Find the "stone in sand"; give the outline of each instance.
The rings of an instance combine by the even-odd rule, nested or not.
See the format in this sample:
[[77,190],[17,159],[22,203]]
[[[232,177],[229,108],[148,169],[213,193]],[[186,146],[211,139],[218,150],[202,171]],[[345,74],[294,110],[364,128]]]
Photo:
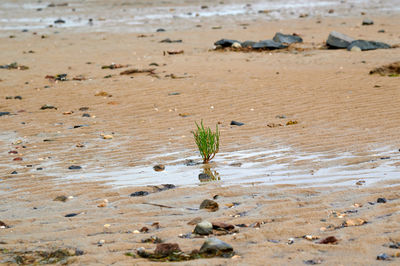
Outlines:
[[214,45],[216,46],[220,46],[224,48],[229,47],[230,47],[235,43],[240,43],[240,42],[236,40],[226,39],[222,39],[220,40],[215,42]]
[[79,170],[83,168],[80,166],[74,165],[72,165],[67,168],[70,170]]
[[373,25],[374,24],[373,20],[366,18],[368,19],[364,19],[362,22],[362,25],[365,25],[363,26],[368,25]]
[[278,33],[277,32],[273,38],[273,41],[280,43],[292,44],[293,43],[299,43],[303,42],[303,39],[301,37],[294,35],[289,35],[283,34],[279,32]]
[[200,173],[198,176],[198,177],[201,183],[202,182],[212,181],[212,177],[206,173]]
[[213,212],[217,211],[219,208],[218,203],[212,200],[206,199],[200,204],[200,209],[206,209]]
[[62,196],[58,196],[52,201],[57,201],[66,202],[68,199],[68,197],[64,195],[60,195]]
[[244,123],[232,120],[230,124],[231,125],[240,126],[244,125]]
[[347,48],[350,44],[350,43],[354,41],[354,39],[344,34],[334,31],[332,31],[329,35],[327,40],[326,43],[329,48],[338,49],[342,49]]
[[136,191],[138,192],[131,193],[130,196],[132,197],[145,196],[149,194],[149,192],[145,191]]
[[154,254],[163,256],[167,256],[172,254],[173,253],[177,252],[181,252],[181,249],[180,249],[178,244],[176,243],[160,243],[158,244],[157,244]]
[[213,229],[220,230],[225,230],[229,231],[234,229],[235,227],[234,225],[228,224],[221,222],[212,222]]
[[213,226],[210,222],[206,221],[201,221],[203,222],[198,223],[195,228],[194,231],[195,234],[202,235],[208,235],[213,233]]
[[10,112],[0,112],[0,116],[10,115]]
[[158,171],[157,172],[165,170],[165,166],[160,164],[159,164],[157,165],[156,165],[153,167],[154,171]]
[[386,203],[387,201],[387,199],[385,198],[378,198],[377,201],[377,203]]
[[271,50],[287,48],[288,46],[278,42],[276,42],[272,40],[263,40],[256,43],[251,47],[254,49],[264,49]]
[[224,242],[216,238],[208,238],[203,244],[200,249],[200,253],[213,254],[215,255],[220,254],[220,255],[229,254],[233,255],[233,247],[227,243]]
[[373,41],[360,40],[356,40],[350,43],[350,45],[346,49],[350,51],[353,47],[359,47],[362,51],[380,49],[387,49],[391,48],[391,46],[385,43],[381,42]]

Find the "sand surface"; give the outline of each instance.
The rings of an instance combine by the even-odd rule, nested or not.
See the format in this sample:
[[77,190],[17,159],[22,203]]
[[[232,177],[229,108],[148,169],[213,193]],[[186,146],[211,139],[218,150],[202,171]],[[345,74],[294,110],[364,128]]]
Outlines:
[[[14,263],[17,252],[54,250],[59,248],[80,249],[85,254],[69,258],[68,263],[80,265],[148,265],[149,261],[124,255],[140,247],[153,251],[156,245],[140,243],[142,239],[155,235],[167,242],[178,243],[184,252],[200,248],[204,238],[182,239],[177,235],[191,232],[195,226],[186,224],[196,216],[211,221],[221,221],[235,225],[261,223],[260,227],[236,227],[240,232],[217,237],[233,246],[237,256],[231,259],[218,258],[185,262],[184,265],[301,265],[309,259],[326,265],[371,265],[382,264],[375,257],[382,252],[392,256],[399,250],[387,248],[385,244],[400,241],[399,185],[400,145],[400,78],[368,74],[371,69],[400,60],[400,49],[355,52],[322,49],[329,32],[335,30],[356,38],[381,41],[394,45],[400,43],[400,16],[380,14],[373,17],[375,25],[361,26],[362,16],[338,17],[312,17],[300,19],[250,21],[211,19],[195,26],[163,32],[81,32],[65,28],[49,29],[7,32],[0,42],[0,65],[18,62],[29,70],[0,70],[0,111],[12,114],[0,117],[0,220],[11,227],[0,230],[0,264]],[[191,132],[200,120],[212,128],[218,122],[221,132],[221,153],[209,167],[221,174],[221,181],[200,184],[196,176],[207,167],[200,165],[188,167],[183,164],[187,158],[200,161]],[[286,51],[242,52],[213,50],[213,43],[219,39],[258,40],[272,38],[275,32],[298,33],[304,40],[303,48]],[[129,197],[131,193],[142,190],[153,191],[151,185],[173,183],[177,188],[140,197]],[[211,199],[216,195],[220,208],[216,213],[198,209],[203,199]],[[340,241],[333,246],[303,239],[304,234],[323,237],[334,236]],[[121,71],[154,68],[154,74],[119,75]],[[364,219],[367,224],[339,228],[347,219]],[[44,76],[67,73],[68,81],[51,81]],[[153,172],[152,167],[159,163],[166,165],[165,172]],[[117,69],[101,69],[112,63],[130,66]],[[73,196],[65,202],[53,201],[59,195]],[[132,233],[144,226],[150,227],[148,233]],[[166,38],[183,41],[179,43],[159,43]],[[232,120],[243,122],[244,126],[229,126]],[[164,52],[182,50],[184,54],[170,55]],[[70,165],[80,165],[82,170],[68,170]],[[376,204],[379,197],[387,198],[387,203]],[[399,264],[400,258],[393,258],[388,264]],[[46,104],[58,109],[39,109]],[[71,218],[63,217],[70,213],[80,214]],[[103,139],[102,135],[112,135],[113,139]],[[285,126],[288,121],[298,121],[293,125]],[[150,226],[159,221],[160,229]],[[106,207],[97,207],[107,199]],[[85,80],[72,80],[81,75]],[[103,247],[96,244],[105,239]],[[158,207],[147,203],[169,206]],[[233,202],[241,203],[231,208]]]

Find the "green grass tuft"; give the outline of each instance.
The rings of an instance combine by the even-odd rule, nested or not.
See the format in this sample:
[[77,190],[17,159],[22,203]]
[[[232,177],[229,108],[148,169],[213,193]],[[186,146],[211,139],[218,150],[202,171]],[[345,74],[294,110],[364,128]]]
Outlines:
[[200,126],[196,121],[197,130],[193,132],[192,132],[196,143],[200,152],[201,157],[203,158],[203,163],[207,163],[213,159],[218,152],[219,150],[219,141],[220,133],[218,129],[218,125],[216,125],[216,130],[214,133],[209,127],[205,128],[203,124],[203,121],[201,121]]

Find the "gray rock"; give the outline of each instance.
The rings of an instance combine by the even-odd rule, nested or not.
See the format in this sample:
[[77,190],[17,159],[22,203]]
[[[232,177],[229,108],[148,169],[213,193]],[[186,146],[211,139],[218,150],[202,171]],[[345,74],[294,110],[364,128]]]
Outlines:
[[349,46],[347,48],[349,51],[355,46],[359,47],[362,51],[380,49],[388,49],[392,47],[386,43],[373,41],[359,40],[354,40],[356,41],[351,42]]
[[242,41],[241,46],[244,48],[252,48],[255,43],[256,45],[256,42],[252,41],[248,41],[250,40],[243,42]]
[[354,39],[344,34],[334,31],[332,31],[329,35],[327,40],[326,43],[329,47],[329,48],[338,49],[342,49],[347,48],[350,44],[350,43],[354,41]]
[[223,48],[227,47],[231,47],[232,45],[233,44],[237,42],[237,43],[241,43],[240,42],[236,40],[226,39],[222,39],[214,43],[214,45],[223,47]]
[[227,243],[224,242],[216,238],[208,238],[203,244],[200,249],[200,253],[214,254],[233,253],[233,247]]
[[252,48],[255,49],[266,49],[270,50],[279,49],[287,48],[289,46],[285,45],[281,44],[283,43],[276,42],[272,40],[262,40],[264,41],[260,41],[254,44]]
[[10,115],[10,112],[0,112],[0,116]]
[[206,173],[201,173],[198,175],[198,179],[202,182],[211,181],[212,179],[212,177]]
[[373,25],[374,24],[373,20],[369,19],[365,19],[362,21],[362,25]]
[[273,38],[273,41],[281,43],[291,44],[294,43],[299,43],[303,42],[303,39],[301,37],[293,35],[289,35],[283,34],[278,32],[278,34],[277,32]]
[[194,231],[195,234],[202,235],[208,235],[213,233],[213,227],[212,223],[211,223],[207,221],[203,221],[199,223],[198,223],[195,228]]

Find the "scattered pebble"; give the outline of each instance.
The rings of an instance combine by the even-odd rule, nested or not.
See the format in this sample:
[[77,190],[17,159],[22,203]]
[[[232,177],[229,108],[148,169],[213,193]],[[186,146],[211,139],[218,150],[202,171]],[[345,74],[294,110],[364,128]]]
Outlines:
[[203,221],[199,223],[198,223],[195,228],[193,232],[194,233],[200,235],[209,235],[213,233],[213,227],[212,223],[211,223],[207,221]]
[[362,21],[362,25],[365,25],[363,26],[368,25],[373,25],[374,24],[373,20],[369,19],[365,19]]
[[377,201],[377,203],[386,203],[387,201],[387,199],[385,198],[378,198]]
[[69,213],[71,214],[66,214],[64,217],[70,218],[68,217],[74,217],[80,214],[78,213]]
[[70,170],[78,170],[82,169],[82,167],[77,165],[72,165],[67,168]]
[[138,192],[131,193],[130,196],[132,197],[145,196],[149,195],[149,192],[145,191],[136,191]]
[[159,171],[164,171],[165,170],[165,166],[160,164],[156,165],[153,167],[154,171],[161,172]]
[[382,253],[378,255],[376,259],[379,260],[391,260],[390,256],[385,253]]
[[218,203],[212,200],[206,199],[200,204],[200,209],[207,209],[209,211],[214,212],[218,210],[219,208]]
[[214,256],[218,254],[221,256],[226,257],[231,257],[234,255],[234,251],[232,246],[216,238],[208,238],[203,244],[200,249],[200,253],[213,254]]
[[68,199],[68,197],[64,195],[59,195],[61,196],[57,196],[56,199],[55,197],[53,201],[57,201],[66,202]]
[[244,123],[232,120],[230,124],[231,125],[240,126],[244,125]]
[[336,244],[338,243],[338,239],[334,236],[330,236],[328,237],[327,237],[323,239],[318,243],[320,244]]

